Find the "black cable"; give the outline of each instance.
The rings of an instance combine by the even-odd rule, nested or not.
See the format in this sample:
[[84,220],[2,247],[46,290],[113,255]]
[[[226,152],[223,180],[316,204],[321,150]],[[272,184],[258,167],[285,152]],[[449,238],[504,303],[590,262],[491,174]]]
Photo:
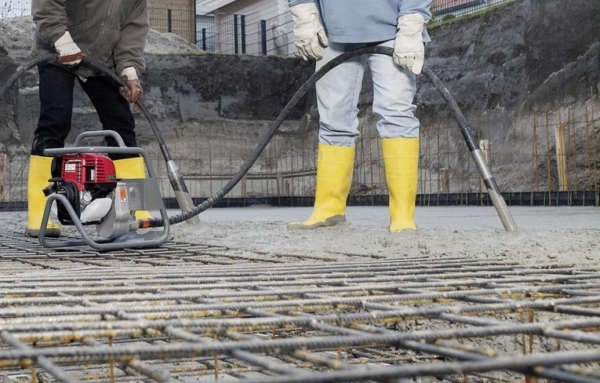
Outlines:
[[[268,132],[264,135],[250,157],[244,163],[228,183],[205,201],[189,210],[168,218],[170,223],[175,224],[189,220],[210,208],[232,190],[235,186],[247,173],[264,150],[290,112],[305,95],[327,73],[335,67],[351,58],[367,54],[381,54],[393,56],[393,48],[376,45],[370,45],[343,53],[329,62],[311,76],[296,92],[280,113],[276,120],[272,122]],[[427,68],[423,68],[423,75],[429,79],[445,100],[458,124],[469,149],[477,162],[481,175],[507,230],[512,231],[516,228],[503,200],[498,186],[481,155],[481,151],[471,131],[467,121],[450,92],[433,72]],[[8,89],[28,70],[37,65],[48,63],[56,59],[56,56],[47,56],[32,61],[20,67],[4,86],[0,90],[1,101]],[[164,158],[168,165],[173,162],[170,153],[154,120],[142,102],[138,101],[138,105],[148,120],[157,140]],[[128,86],[121,77],[101,63],[85,56],[80,65],[102,72],[122,86]],[[162,218],[151,218],[137,221],[140,228],[147,228],[164,226]],[[189,194],[180,174],[172,177],[169,172],[171,183],[175,191],[182,191]]]
[[[350,58],[368,53],[374,53],[375,47],[367,47],[347,52],[337,57],[328,63],[310,77],[296,92],[272,124],[268,132],[261,140],[249,158],[234,175],[232,179],[222,188],[205,201],[192,209],[168,218],[171,224],[181,223],[207,210],[231,191],[250,169],[264,150],[289,113],[309,90],[313,88],[317,81],[333,68]],[[0,90],[0,101],[9,88],[32,67],[49,63],[56,60],[56,55],[50,55],[29,62],[20,67],[16,72]],[[113,79],[122,86],[126,86],[125,82],[115,73],[96,61],[85,56],[80,65],[100,71]],[[166,161],[170,161],[171,157],[157,126],[145,107],[138,101],[140,108],[147,118],[160,146]],[[139,227],[146,228],[163,226],[163,218],[151,218],[149,219],[139,220]]]
[[[351,58],[367,54],[381,54],[393,56],[393,48],[376,45],[371,45],[346,52],[333,59],[316,72],[300,87],[280,113],[276,120],[272,122],[270,129],[261,140],[252,154],[234,175],[232,179],[222,188],[205,201],[192,209],[169,218],[170,224],[176,224],[184,221],[207,210],[231,191],[250,169],[266,147],[289,113],[309,90],[313,88],[318,80],[335,67]],[[479,148],[471,133],[466,120],[452,96],[438,78],[428,68],[424,68],[423,73],[439,91],[447,102],[453,114],[457,120],[470,150],[473,151]],[[139,220],[139,226],[145,228],[162,226],[162,219],[158,218]],[[495,191],[498,187],[493,178],[491,183],[486,180],[486,186]]]
[[[27,71],[38,65],[43,65],[56,62],[57,56],[55,55],[47,55],[21,65],[9,80],[4,84],[0,90],[0,102],[8,91]],[[104,64],[94,59],[88,57],[84,57],[79,65],[102,73],[109,77],[122,87],[128,87],[126,82],[112,70],[108,69]],[[167,160],[172,160],[163,138],[155,122],[151,116],[147,108],[138,100],[137,103],[143,113],[148,120],[153,131],[158,141],[166,161]],[[64,68],[67,70],[69,69],[66,65]]]
[[[264,150],[290,112],[305,95],[311,89],[315,86],[316,82],[332,69],[343,62],[353,57],[369,53],[381,53],[373,51],[378,47],[365,47],[344,53],[329,62],[316,72],[299,88],[280,113],[274,122],[272,122],[268,132],[263,137],[251,155],[234,175],[230,181],[218,191],[205,201],[192,209],[169,218],[170,224],[176,224],[184,221],[207,210],[231,191],[250,169]],[[140,220],[140,227],[158,227],[162,226],[162,219],[158,218],[151,218],[149,219]]]
[[12,86],[17,81],[29,70],[35,66],[45,64],[56,59],[56,56],[43,56],[45,57],[38,58],[20,66],[17,70],[5,84],[0,89],[0,102],[4,97],[5,95]]
[[[183,195],[190,195],[187,187],[181,175],[176,168],[169,150],[156,123],[152,117],[149,111],[140,98],[136,103],[148,121],[153,132],[156,138],[163,157],[168,167],[169,179],[174,192]],[[50,54],[31,61],[19,67],[10,79],[4,84],[0,90],[0,102],[8,91],[26,72],[36,66],[56,62],[57,56]],[[128,87],[127,83],[118,75],[112,70],[106,67],[103,63],[89,57],[84,57],[79,65],[104,74],[123,87]],[[63,67],[68,71],[69,67]]]
[[[287,104],[273,123],[268,132],[259,143],[250,157],[227,184],[208,199],[192,209],[169,218],[170,224],[177,224],[203,212],[211,207],[232,189],[244,176],[248,172],[279,128],[289,113],[309,90],[315,86],[316,82],[332,69],[350,58],[367,54],[382,54],[393,57],[393,48],[376,45],[370,45],[343,53],[329,62],[316,72],[304,83]],[[515,230],[516,226],[503,198],[499,188],[488,166],[483,157],[479,146],[472,133],[467,121],[450,92],[436,75],[429,69],[425,67],[422,74],[429,79],[444,99],[458,124],[469,149],[476,163],[489,194],[506,230],[510,232]],[[158,227],[162,225],[162,219],[139,220],[140,227]]]

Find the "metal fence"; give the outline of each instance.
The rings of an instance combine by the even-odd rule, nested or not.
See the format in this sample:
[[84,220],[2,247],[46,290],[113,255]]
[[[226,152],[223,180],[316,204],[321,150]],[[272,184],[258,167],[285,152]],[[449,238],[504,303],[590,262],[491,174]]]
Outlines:
[[[504,137],[495,133],[497,127],[483,116],[470,121],[474,133],[508,203],[512,205],[577,205],[600,206],[600,166],[597,160],[600,149],[600,120],[598,95],[585,104],[583,118],[580,109],[577,116],[569,110],[564,114],[557,113],[557,108],[541,107],[534,109],[532,123],[524,128],[522,146],[514,148],[515,142],[507,143]],[[421,119],[420,164],[418,189],[420,205],[491,205],[485,186],[455,123],[444,119],[431,119],[424,115]],[[277,136],[270,142],[256,163],[241,181],[227,196],[226,206],[241,206],[257,203],[299,206],[311,205],[315,190],[317,139],[315,130],[302,137]],[[225,140],[217,134],[188,134],[185,139],[168,143],[171,154],[181,170],[192,197],[198,202],[213,195],[229,181],[252,152],[262,137],[257,123],[246,127],[252,134],[232,136]],[[361,124],[361,135],[356,144],[356,155],[350,197],[350,205],[384,205],[388,194],[380,143],[373,118]],[[26,187],[26,176],[28,172],[28,153],[16,154],[0,155],[0,202],[16,205],[27,200]],[[169,200],[175,198],[159,145],[150,144],[144,147],[153,159],[152,164],[156,171],[163,196]],[[509,154],[515,157],[513,164],[503,163]]]
[[[548,107],[536,108],[531,125],[523,129],[524,145],[514,152],[515,162],[508,166],[502,162],[513,149],[505,139],[495,133],[497,127],[483,116],[470,121],[473,131],[510,205],[600,205],[599,166],[597,160],[600,149],[597,128],[600,124],[597,97],[586,105],[584,118],[569,111],[564,115]],[[421,120],[420,163],[418,191],[420,205],[490,205],[486,188],[454,121],[423,116]],[[315,131],[302,138],[276,138],[269,144],[257,163],[228,196],[240,200],[243,205],[254,200],[268,200],[275,205],[309,205],[315,191],[317,140]],[[194,198],[206,199],[224,186],[250,154],[260,139],[238,143],[231,141],[225,151],[216,149],[219,138],[201,137],[194,143],[187,142],[175,149],[176,161],[182,169],[197,169],[199,160],[204,161],[205,173],[188,170],[185,179]],[[380,138],[375,128],[374,117],[361,123],[361,135],[356,143],[356,156],[350,195],[351,205],[375,205],[384,203],[388,192],[385,178]],[[156,165],[163,180],[163,196],[172,194],[164,163],[156,147]]]
[[296,50],[294,45],[293,32],[293,23],[290,12],[269,19],[258,19],[252,15],[227,15],[215,14],[213,22],[199,26],[197,39],[199,47],[204,50],[210,52],[236,54],[267,55],[276,55],[285,56],[293,54]]
[[151,28],[163,33],[173,33],[183,38],[191,43],[195,43],[196,18],[193,12],[163,8],[148,8],[149,24]]
[[[209,52],[235,54],[274,55],[286,56],[298,53],[294,45],[293,22],[290,11],[273,18],[257,20],[253,15],[230,15],[214,14],[213,22],[204,23],[198,27],[197,43],[202,49]],[[432,6],[432,25],[469,15],[488,10],[489,8],[509,3],[516,0],[435,0]]]
[[[166,8],[149,8],[150,26],[160,32],[168,32],[177,34],[192,43],[197,43],[199,47],[208,52],[235,54],[270,55],[278,55],[282,56],[293,55],[297,53],[294,43],[293,32],[293,24],[290,11],[269,19],[259,19],[256,14],[248,14],[228,15],[217,13],[206,16],[195,15],[191,12],[170,9]],[[432,6],[433,23],[448,21],[463,16],[487,10],[488,8],[508,3],[516,0],[435,0]],[[0,19],[4,18],[31,15],[31,0],[0,0]]]
[[517,0],[434,0],[431,8],[433,19],[432,21],[435,22],[446,19],[451,19],[457,17],[468,15],[486,10],[492,7],[512,2]]
[[12,17],[26,16],[31,14],[31,0],[0,0],[0,19]]

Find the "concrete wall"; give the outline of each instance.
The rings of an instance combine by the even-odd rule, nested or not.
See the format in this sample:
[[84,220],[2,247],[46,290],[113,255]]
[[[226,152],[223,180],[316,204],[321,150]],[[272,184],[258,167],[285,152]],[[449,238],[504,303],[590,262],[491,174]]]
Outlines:
[[[586,153],[589,146],[598,147],[598,122],[591,122],[591,110],[598,105],[600,74],[600,54],[598,40],[600,33],[600,2],[584,0],[521,0],[499,9],[431,30],[433,41],[427,49],[427,65],[445,82],[472,123],[474,132],[482,138],[489,139],[494,147],[494,171],[503,191],[531,190],[533,178],[540,177],[539,188],[557,188],[554,128],[569,119],[575,123],[570,127],[569,164],[571,176],[583,180],[590,177],[589,167],[583,165],[586,161],[597,162],[596,155]],[[447,111],[438,93],[424,80],[420,86],[418,96],[421,114],[433,121]],[[457,178],[471,174],[476,170],[461,163],[461,156],[452,156],[446,165]],[[464,142],[457,128],[445,141],[451,141],[448,151],[458,153]],[[425,165],[435,178],[439,164],[432,162]],[[424,134],[423,139],[438,135],[434,126]],[[550,144],[546,145],[546,131],[548,131]],[[531,148],[537,143],[537,152]]]
[[[529,191],[534,176],[544,177],[540,187],[547,188],[546,175],[551,172],[550,188],[556,188],[554,146],[553,141],[546,147],[546,131],[552,133],[555,125],[571,116],[569,154],[571,175],[593,189],[598,182],[598,173],[589,173],[590,165],[600,163],[600,112],[600,42],[600,3],[587,0],[521,0],[499,10],[430,29],[433,41],[427,48],[427,65],[446,83],[469,120],[477,137],[490,140],[492,144],[492,169],[502,191]],[[193,196],[206,196],[224,184],[269,130],[269,124],[312,71],[312,64],[291,58],[220,55],[148,55],[148,72],[142,79],[146,91],[145,100],[190,185]],[[253,167],[250,175],[230,195],[310,195],[314,190],[315,149],[318,116],[314,100],[308,98],[295,110]],[[421,77],[418,83],[417,105],[422,124],[422,155],[419,192],[434,193],[442,190],[438,183],[442,168],[451,175],[451,192],[480,190],[478,175],[459,130],[448,116],[448,109],[436,90]],[[4,146],[15,199],[22,198],[27,167],[26,158],[37,116],[37,87],[35,72],[30,72],[5,102],[0,104],[0,141]],[[375,127],[379,117],[371,112],[372,88],[367,71],[360,101],[360,129],[363,137],[358,143],[353,193],[385,193],[385,185],[379,153],[379,141]],[[83,94],[78,90],[71,138],[80,131],[99,128],[97,117]],[[159,149],[143,116],[137,115],[139,142],[151,153],[158,167],[162,166]],[[13,73],[19,62],[0,49],[0,84]],[[158,171],[163,179],[163,193],[168,197],[170,190],[163,168]],[[537,161],[532,161],[532,145],[538,139]],[[596,120],[585,117],[595,110]],[[532,133],[537,122],[538,137]]]
[[[299,59],[202,54],[180,56],[147,54],[148,71],[140,78],[145,89],[144,103],[148,108],[174,158],[185,176],[190,179],[188,186],[195,196],[205,196],[221,187],[239,167],[269,129],[270,125],[303,82],[309,77],[312,71],[311,65]],[[4,179],[6,200],[22,202],[25,198],[29,148],[38,119],[37,75],[33,72],[25,77],[0,106],[1,142],[0,153],[7,153]],[[305,97],[297,107],[292,109],[287,121],[267,150],[268,157],[264,157],[252,168],[259,173],[268,174],[270,178],[276,179],[278,171],[286,167],[277,165],[279,160],[288,161],[296,156],[291,154],[302,139],[295,138],[308,101]],[[149,152],[160,178],[163,195],[168,197],[172,195],[160,149],[145,116],[137,112],[136,117],[138,143]],[[94,109],[80,87],[76,85],[73,128],[66,144],[71,144],[79,132],[102,129]],[[260,183],[271,191],[277,189],[276,185],[249,178],[235,189],[232,196],[248,195],[251,190],[259,190]],[[18,66],[0,47],[0,83],[4,83]]]

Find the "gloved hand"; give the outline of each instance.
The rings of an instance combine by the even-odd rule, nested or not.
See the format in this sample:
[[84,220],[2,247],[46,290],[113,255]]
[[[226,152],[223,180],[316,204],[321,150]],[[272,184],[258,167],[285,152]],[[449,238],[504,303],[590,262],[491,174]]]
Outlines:
[[130,88],[123,87],[119,88],[121,93],[129,102],[134,103],[139,99],[143,97],[143,90],[140,81],[139,81],[136,69],[133,67],[127,67],[122,70],[121,75],[124,81],[126,81],[129,87]]
[[67,31],[54,44],[56,50],[58,54],[58,59],[59,63],[66,65],[73,66],[78,65],[81,61],[83,57],[83,53],[77,45],[72,39],[71,34]]
[[425,21],[422,15],[418,14],[410,14],[398,18],[398,29],[394,45],[394,50],[393,59],[395,63],[407,69],[416,75],[420,74],[424,65],[425,51],[423,39],[423,32]]
[[313,59],[319,60],[323,57],[322,51],[320,45],[324,47],[328,47],[328,39],[324,29],[320,22],[318,9],[314,3],[306,3],[291,7],[291,11],[294,23],[294,28],[295,44],[302,56],[304,60]]

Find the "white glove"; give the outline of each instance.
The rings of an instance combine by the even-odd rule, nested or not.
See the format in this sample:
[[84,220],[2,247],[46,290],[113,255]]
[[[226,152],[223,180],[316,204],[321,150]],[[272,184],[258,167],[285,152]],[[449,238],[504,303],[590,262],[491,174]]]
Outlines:
[[121,75],[122,78],[127,81],[130,80],[138,80],[137,70],[133,67],[127,67],[122,70]]
[[314,3],[306,3],[291,7],[291,11],[294,23],[294,28],[295,44],[305,61],[312,58],[317,60],[323,57],[322,51],[320,45],[328,47],[328,39],[324,29],[320,22],[318,9]]
[[418,14],[410,14],[398,18],[398,29],[394,45],[394,50],[393,59],[395,63],[407,69],[416,75],[420,74],[424,65],[425,51],[423,39],[423,32],[425,21],[422,15]]
[[127,67],[122,70],[121,75],[122,79],[128,84],[128,88],[126,87],[121,87],[120,90],[121,94],[131,103],[135,103],[141,98],[142,98],[144,93],[140,82],[137,74],[137,70],[133,67]]
[[77,65],[80,63],[83,57],[83,53],[72,39],[70,34],[67,30],[64,35],[57,40],[54,45],[59,57],[58,58],[59,63],[72,66]]

